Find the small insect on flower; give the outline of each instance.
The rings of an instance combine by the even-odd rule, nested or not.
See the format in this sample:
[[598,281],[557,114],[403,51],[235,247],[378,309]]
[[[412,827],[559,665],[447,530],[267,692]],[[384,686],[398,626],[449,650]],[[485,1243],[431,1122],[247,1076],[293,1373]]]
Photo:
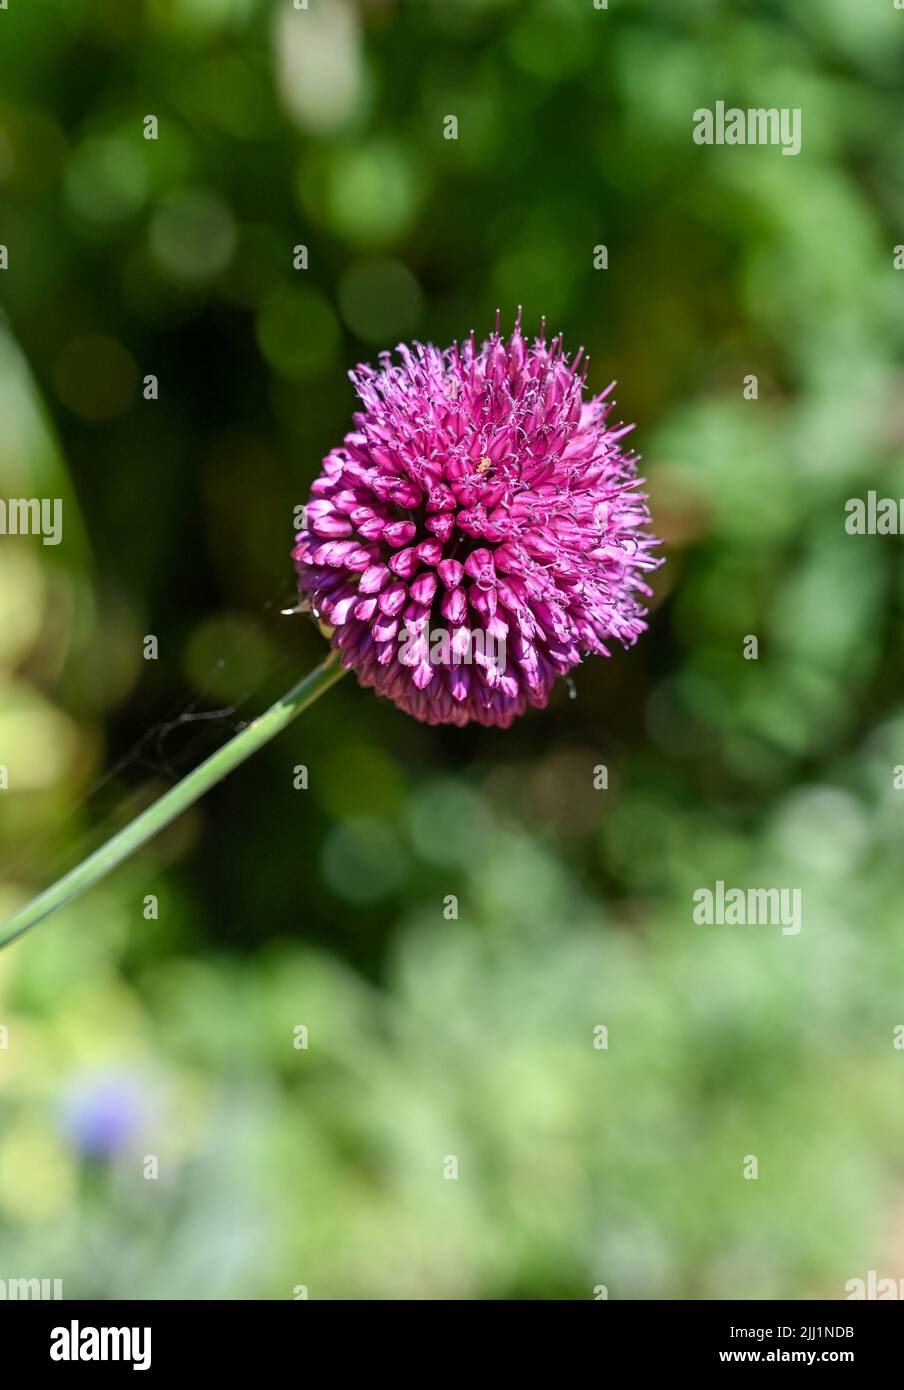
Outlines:
[[[463,346],[399,345],[399,362],[381,353],[379,370],[363,364],[350,374],[362,404],[350,433],[323,461],[293,553],[301,592],[347,668],[402,709],[425,722],[507,726],[529,706],[544,707],[555,682],[590,653],[608,654],[612,640],[629,647],[646,628],[642,599],[651,593],[642,576],[659,565],[635,454],[619,447],[633,426],[608,427],[610,386],[597,397],[583,398],[587,364],[578,372],[582,351],[569,363],[559,335],[547,343],[544,330],[531,344],[522,336],[520,315],[507,342],[497,328],[479,348],[473,334]],[[435,656],[471,648],[476,633],[477,657],[472,665]],[[430,644],[438,629],[447,640]]]

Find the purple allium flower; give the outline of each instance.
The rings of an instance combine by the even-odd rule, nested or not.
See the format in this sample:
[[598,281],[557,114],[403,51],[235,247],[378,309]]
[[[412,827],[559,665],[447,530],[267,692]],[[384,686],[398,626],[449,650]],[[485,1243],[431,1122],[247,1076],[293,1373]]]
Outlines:
[[321,623],[332,629],[330,641],[360,680],[423,722],[464,724],[471,720],[506,727],[529,706],[545,707],[554,682],[590,653],[608,654],[612,639],[630,647],[647,625],[638,595],[650,595],[642,573],[656,567],[645,494],[638,491],[637,456],[618,447],[633,426],[607,427],[609,391],[582,400],[586,371],[578,372],[581,351],[570,365],[558,336],[547,344],[544,331],[531,345],[520,333],[520,315],[508,343],[496,332],[479,348],[474,339],[442,351],[430,345],[399,346],[400,366],[383,352],[379,371],[365,364],[350,374],[364,408],[354,415],[355,429],[326,457],[293,552],[303,598]]

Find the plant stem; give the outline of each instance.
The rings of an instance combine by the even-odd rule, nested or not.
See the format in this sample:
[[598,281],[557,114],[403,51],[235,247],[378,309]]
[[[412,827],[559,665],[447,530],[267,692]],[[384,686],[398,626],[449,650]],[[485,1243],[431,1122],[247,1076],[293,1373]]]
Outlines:
[[246,727],[108,840],[105,844],[11,917],[0,929],[0,949],[8,945],[57,909],[99,881],[176,818],[258,749],[267,743],[346,673],[332,652],[326,659],[261,716]]

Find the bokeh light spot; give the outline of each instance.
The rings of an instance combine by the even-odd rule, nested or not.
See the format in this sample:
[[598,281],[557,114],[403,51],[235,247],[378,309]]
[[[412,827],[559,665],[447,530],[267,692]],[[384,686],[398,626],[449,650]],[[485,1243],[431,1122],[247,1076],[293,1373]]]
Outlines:
[[365,342],[377,345],[387,345],[395,338],[411,331],[421,313],[422,299],[419,285],[408,269],[397,261],[389,259],[373,259],[359,262],[350,267],[340,281],[338,295],[343,319],[356,335]]
[[65,175],[65,190],[69,203],[85,220],[99,224],[111,224],[127,219],[143,205],[148,193],[148,172],[139,150],[121,138],[91,138],[77,148],[70,159]]
[[54,385],[61,401],[76,414],[89,421],[102,421],[114,417],[126,408],[134,398],[138,377],[138,368],[132,356],[114,339],[99,335],[88,335],[70,340],[63,348],[53,366]]
[[334,892],[349,901],[363,903],[377,900],[390,894],[401,881],[403,872],[402,851],[396,835],[382,822],[365,816],[335,826],[328,836],[322,858],[324,878]]
[[271,366],[281,375],[292,378],[313,374],[325,368],[334,360],[340,334],[338,320],[324,294],[314,287],[301,286],[297,288],[281,288],[268,297],[262,306],[257,319],[257,337],[261,349]]
[[156,208],[151,222],[149,236],[151,253],[160,268],[178,281],[188,283],[208,281],[221,272],[230,261],[236,243],[236,229],[231,211],[220,197],[204,189],[184,188],[168,193]]

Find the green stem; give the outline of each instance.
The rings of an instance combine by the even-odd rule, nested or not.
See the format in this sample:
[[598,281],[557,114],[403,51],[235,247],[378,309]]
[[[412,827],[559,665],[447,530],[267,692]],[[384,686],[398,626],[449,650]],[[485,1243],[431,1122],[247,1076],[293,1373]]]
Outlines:
[[1,927],[0,949],[9,944],[57,909],[99,881],[195,802],[258,749],[268,742],[345,674],[334,652],[260,717],[245,728],[123,828],[89,857],[26,905]]

